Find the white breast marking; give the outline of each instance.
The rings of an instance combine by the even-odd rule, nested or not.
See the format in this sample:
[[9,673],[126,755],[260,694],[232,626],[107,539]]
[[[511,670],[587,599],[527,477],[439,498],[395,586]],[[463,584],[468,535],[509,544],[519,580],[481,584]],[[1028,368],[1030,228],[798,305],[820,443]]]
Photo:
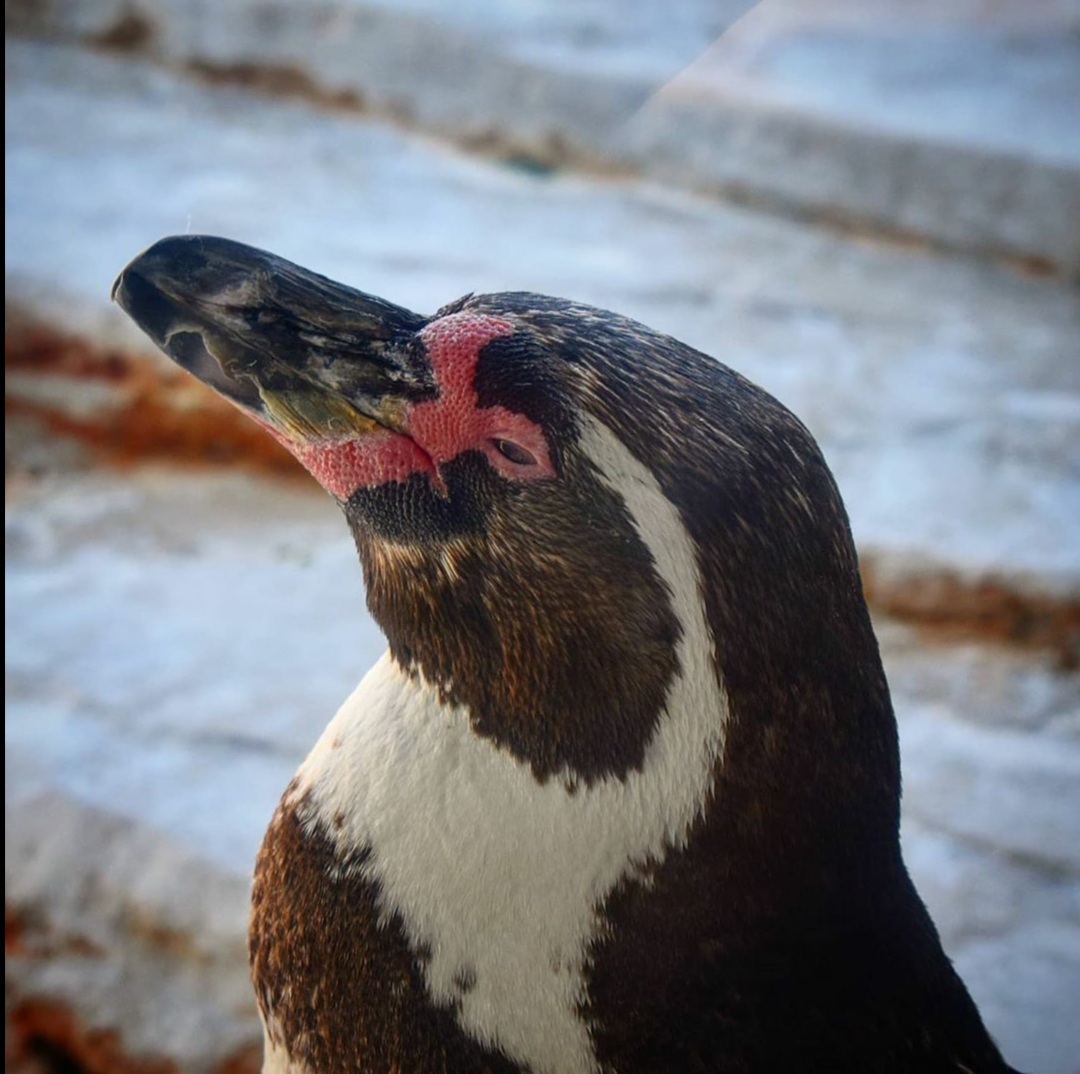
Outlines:
[[[308,791],[320,819],[342,814],[346,822],[335,835],[340,851],[371,846],[364,872],[378,882],[384,911],[400,913],[411,943],[431,950],[425,981],[436,1003],[459,1003],[457,1020],[472,1036],[541,1074],[593,1074],[598,1069],[588,1029],[577,1008],[585,997],[584,960],[597,925],[596,907],[619,880],[647,860],[661,861],[669,848],[681,846],[710,794],[714,762],[722,750],[727,704],[713,665],[713,640],[705,618],[694,546],[674,507],[663,495],[654,477],[604,425],[590,423],[581,442],[605,482],[622,497],[667,586],[682,629],[679,668],[640,771],[569,791],[559,777],[538,784],[529,768],[472,731],[466,710],[442,706],[433,687],[408,679],[386,654],[372,669],[337,714],[299,771],[298,794]],[[465,992],[454,982],[464,976],[474,983]]]

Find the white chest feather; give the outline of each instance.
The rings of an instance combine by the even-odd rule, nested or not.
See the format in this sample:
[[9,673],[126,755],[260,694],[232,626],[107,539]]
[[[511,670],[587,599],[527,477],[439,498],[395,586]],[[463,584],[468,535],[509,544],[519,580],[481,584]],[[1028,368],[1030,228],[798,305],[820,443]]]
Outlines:
[[569,791],[563,779],[537,783],[529,767],[472,731],[466,709],[442,706],[434,688],[411,680],[385,655],[339,711],[299,772],[298,793],[308,792],[319,817],[344,816],[340,829],[327,824],[342,852],[370,846],[364,872],[378,883],[384,913],[398,912],[413,946],[431,951],[425,969],[427,986],[435,1003],[458,1003],[458,1021],[469,1034],[541,1074],[592,1074],[597,1066],[588,1029],[577,1008],[584,998],[586,951],[598,925],[597,907],[618,881],[647,860],[661,861],[669,848],[680,846],[709,797],[714,763],[722,748],[727,705],[713,666],[713,640],[706,624],[693,546],[676,512],[651,475],[606,428],[594,424],[585,433],[586,447],[606,482],[623,497],[667,587],[683,630],[678,652],[680,669],[640,771]]

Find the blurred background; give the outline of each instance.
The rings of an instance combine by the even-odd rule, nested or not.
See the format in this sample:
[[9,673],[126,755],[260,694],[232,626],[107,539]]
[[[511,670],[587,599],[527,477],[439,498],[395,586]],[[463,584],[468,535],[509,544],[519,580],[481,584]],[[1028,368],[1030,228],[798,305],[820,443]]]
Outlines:
[[456,0],[8,0],[6,59],[6,1051],[11,1070],[240,1074],[258,1069],[259,1038],[243,946],[250,872],[259,837],[291,772],[381,648],[349,537],[332,503],[259,432],[166,362],[108,300],[111,281],[133,255],[167,233],[215,233],[248,242],[424,313],[468,291],[531,289],[611,307],[685,340],[744,372],[797,411],[820,440],[847,501],[898,712],[904,763],[905,854],[950,952],[1012,1064],[1046,1074],[1080,1072],[1080,40],[1078,0]]

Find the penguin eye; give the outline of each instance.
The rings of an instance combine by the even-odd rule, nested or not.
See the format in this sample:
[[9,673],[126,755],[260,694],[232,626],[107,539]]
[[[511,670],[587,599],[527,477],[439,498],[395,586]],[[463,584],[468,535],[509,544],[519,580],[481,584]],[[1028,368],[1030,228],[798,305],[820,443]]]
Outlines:
[[496,450],[507,460],[517,465],[524,466],[533,466],[537,464],[537,459],[527,450],[514,442],[502,439],[493,439],[492,443]]

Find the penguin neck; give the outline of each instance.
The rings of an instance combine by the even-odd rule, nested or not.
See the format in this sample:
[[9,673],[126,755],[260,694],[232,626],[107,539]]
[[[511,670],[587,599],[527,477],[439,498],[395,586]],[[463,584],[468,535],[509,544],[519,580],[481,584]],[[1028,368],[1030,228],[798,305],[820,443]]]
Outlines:
[[385,632],[396,663],[438,690],[444,703],[466,708],[474,731],[528,766],[536,780],[558,779],[585,785],[642,771],[650,743],[657,734],[674,681],[681,675],[679,647],[687,632],[685,617],[669,598],[670,585],[614,496],[597,487],[594,525],[585,546],[570,527],[558,527],[540,556],[531,554],[528,521],[500,522],[525,532],[496,532],[439,544],[394,543],[379,538],[350,518],[364,573],[368,607]]

